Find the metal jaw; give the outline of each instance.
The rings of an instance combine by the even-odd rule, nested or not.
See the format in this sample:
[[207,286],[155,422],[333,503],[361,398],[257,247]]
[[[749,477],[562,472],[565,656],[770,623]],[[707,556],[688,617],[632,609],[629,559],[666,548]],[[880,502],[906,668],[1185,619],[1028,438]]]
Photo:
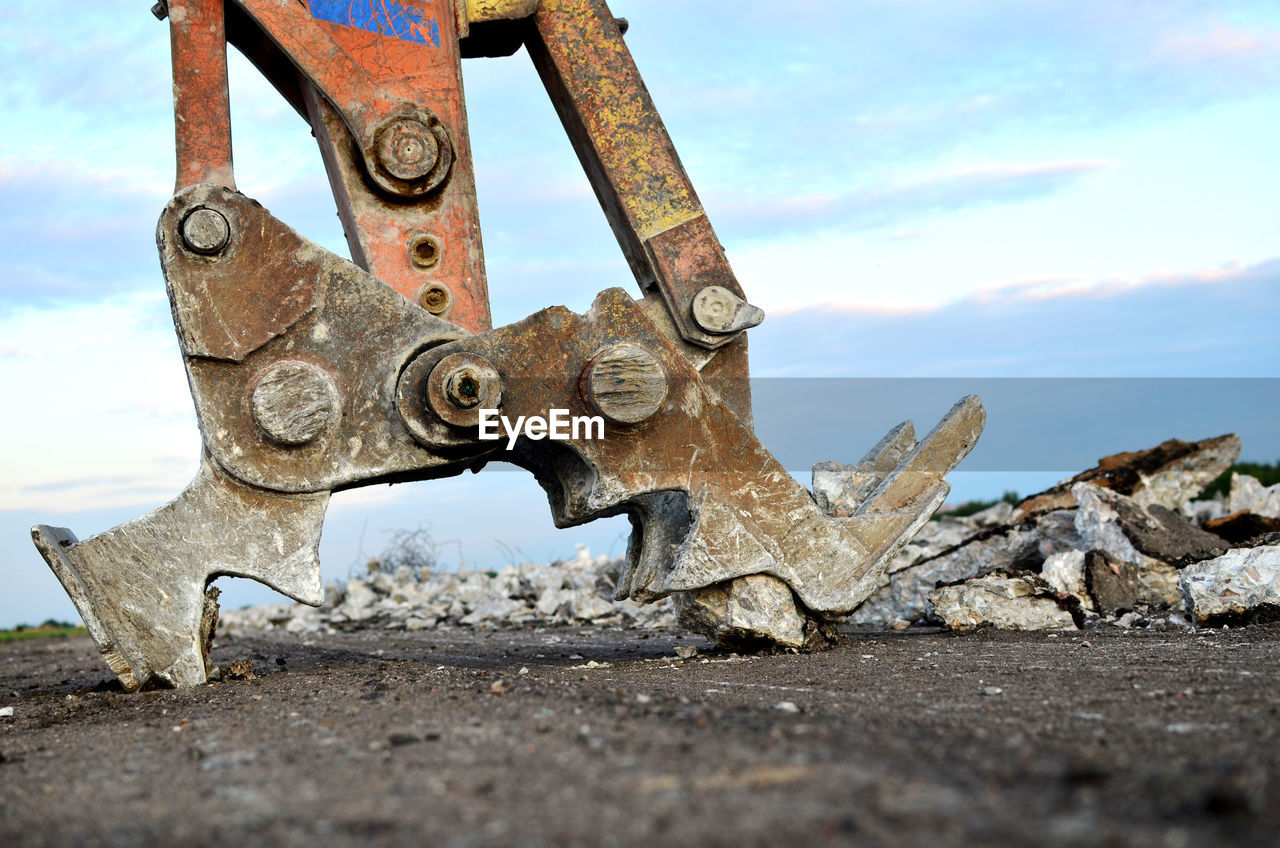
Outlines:
[[209,621],[204,614],[205,588],[219,574],[253,578],[303,603],[318,605],[324,598],[316,550],[330,491],[356,483],[445,476],[461,472],[490,446],[441,454],[425,450],[406,432],[394,411],[398,366],[424,347],[460,338],[462,331],[416,307],[354,265],[311,244],[246,197],[223,187],[200,185],[178,193],[160,218],[157,239],[204,445],[201,471],[178,499],[144,517],[82,542],[69,530],[40,525],[32,530],[35,543],[71,596],[96,643],[126,690],[136,689],[153,676],[176,687],[204,682]]
[[423,444],[441,445],[476,432],[478,413],[460,417],[428,389],[461,361],[500,375],[496,406],[510,419],[542,417],[559,408],[570,419],[604,414],[603,439],[584,433],[554,442],[522,438],[505,459],[532,471],[547,492],[557,526],[572,526],[606,515],[629,513],[634,528],[626,566],[615,595],[646,603],[674,592],[701,589],[736,577],[768,573],[787,583],[807,610],[832,616],[850,612],[876,588],[886,563],[942,503],[949,488],[943,477],[973,448],[986,420],[977,397],[963,399],[922,442],[904,444],[905,427],[860,463],[881,479],[848,517],[829,517],[754,436],[668,338],[622,290],[612,288],[602,293],[585,316],[555,307],[512,325],[426,351],[409,364],[400,380],[401,413]]
[[[835,616],[852,610],[875,589],[888,560],[941,503],[948,489],[943,477],[975,444],[985,417],[977,398],[964,399],[919,445],[900,427],[859,464],[876,484],[848,517],[829,517],[774,459],[664,332],[621,289],[606,290],[585,316],[553,307],[507,327],[471,337],[411,304],[350,263],[311,244],[245,197],[222,187],[198,186],[178,194],[160,219],[158,242],[206,451],[199,475],[181,496],[156,512],[80,543],[69,530],[40,526],[33,531],[36,544],[71,596],[111,668],[129,690],[154,677],[175,686],[203,682],[210,625],[204,611],[205,588],[219,574],[252,577],[306,604],[322,601],[317,547],[329,491],[370,482],[446,476],[499,457],[532,471],[546,491],[558,527],[627,512],[634,532],[616,595],[644,602],[675,592],[732,588],[732,578],[766,574],[786,585],[779,602],[792,602],[796,621],[767,636],[786,644],[808,615]],[[603,438],[520,439],[511,451],[479,438],[478,421],[483,402],[510,418],[566,414],[605,419]]]
[[68,529],[38,525],[32,532],[35,544],[66,589],[103,656],[126,690],[133,691],[153,677],[173,686],[191,686],[206,681],[208,644],[216,618],[206,608],[206,585],[219,574],[252,578],[302,603],[317,605],[324,599],[317,549],[329,492],[292,496],[275,494],[239,483],[205,459],[196,478],[178,498],[154,512],[82,542]]
[[[74,602],[108,664],[129,691],[155,679],[179,687],[203,682],[217,612],[210,581],[222,574],[254,578],[305,604],[323,600],[316,549],[330,492],[341,488],[452,475],[497,458],[524,467],[541,482],[559,527],[625,512],[634,528],[615,596],[644,602],[677,593],[684,623],[722,642],[815,643],[833,618],[854,609],[877,587],[888,561],[945,499],[947,472],[973,448],[985,421],[980,402],[966,397],[918,444],[909,425],[899,425],[857,465],[838,469],[839,486],[814,485],[818,500],[793,480],[752,434],[745,331],[764,317],[746,301],[604,0],[460,0],[430,4],[438,26],[435,52],[369,27],[377,21],[333,19],[289,0],[171,0],[179,186],[157,227],[157,243],[203,441],[200,472],[180,497],[153,513],[81,542],[67,529],[37,526],[32,538]],[[513,49],[528,47],[646,298],[636,302],[616,288],[603,292],[584,316],[554,306],[507,327],[491,329],[459,68],[460,55]],[[237,45],[312,125],[322,148],[355,264],[313,245],[234,189],[225,63],[226,39]],[[485,410],[512,418],[599,418],[601,429],[548,440],[531,432],[511,444],[480,438],[480,414]]]

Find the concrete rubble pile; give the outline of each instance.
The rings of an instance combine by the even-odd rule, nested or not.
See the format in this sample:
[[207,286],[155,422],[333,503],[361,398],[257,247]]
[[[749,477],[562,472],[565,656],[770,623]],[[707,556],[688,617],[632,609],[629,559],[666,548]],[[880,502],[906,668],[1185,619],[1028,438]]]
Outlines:
[[1232,466],[1241,448],[1238,436],[1228,435],[1192,443],[1171,440],[1149,450],[1105,457],[1096,467],[1015,505],[1001,503],[969,518],[941,517],[931,523],[890,565],[883,585],[849,620],[859,626],[904,629],[914,624],[941,624],[957,630],[983,626],[1024,630],[1073,629],[1102,624],[1164,628],[1236,624],[1280,618],[1280,485],[1264,487],[1254,478],[1233,473],[1229,495],[1195,501],[1209,483]]
[[642,606],[630,601],[614,602],[611,595],[624,560],[601,555],[594,556],[581,544],[574,559],[538,565],[526,563],[496,571],[447,572],[412,569],[404,565],[389,573],[375,559],[370,561],[367,574],[327,585],[325,602],[319,609],[300,604],[278,604],[221,612],[217,630],[223,634],[255,630],[283,629],[294,634],[370,628],[416,631],[442,626],[493,627],[572,623],[643,628],[674,628],[675,612],[670,599]]
[[[1195,442],[1171,440],[1148,450],[1105,457],[1097,466],[1017,504],[1000,503],[967,518],[943,514],[926,524],[889,564],[881,588],[847,619],[857,627],[900,630],[916,625],[943,625],[957,630],[982,626],[1028,630],[1066,630],[1106,624],[1159,629],[1246,623],[1280,617],[1280,485],[1265,487],[1252,477],[1233,474],[1229,494],[1196,501],[1207,485],[1231,467],[1242,448],[1238,436],[1227,435]],[[444,625],[490,627],[579,623],[648,628],[677,627],[677,606],[670,598],[649,606],[611,600],[623,559],[593,556],[581,545],[575,559],[542,565],[523,564],[494,572],[389,571],[372,560],[368,574],[328,586],[324,606],[276,605],[222,613],[219,632],[280,628],[297,633],[362,628],[422,630]],[[838,516],[840,503],[875,482],[859,467],[825,463],[814,468],[814,495],[824,510]],[[753,603],[755,618],[781,617],[769,603]],[[769,620],[752,621],[757,632],[770,632]]]

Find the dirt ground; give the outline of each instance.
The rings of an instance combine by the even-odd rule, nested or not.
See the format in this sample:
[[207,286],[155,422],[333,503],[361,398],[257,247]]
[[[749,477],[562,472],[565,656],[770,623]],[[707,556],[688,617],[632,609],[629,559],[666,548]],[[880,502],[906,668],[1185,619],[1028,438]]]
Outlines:
[[[1100,630],[1077,633],[853,633],[836,649],[821,654],[742,657],[711,651],[700,638],[617,630],[439,631],[420,634],[363,633],[219,639],[213,656],[220,665],[252,659],[254,675],[181,691],[120,692],[87,637],[0,644],[0,706],[13,706],[14,716],[0,719],[0,845],[522,845],[1160,845],[1276,845],[1280,839],[1280,625],[1192,633]],[[678,660],[676,647],[699,646],[699,656]]]

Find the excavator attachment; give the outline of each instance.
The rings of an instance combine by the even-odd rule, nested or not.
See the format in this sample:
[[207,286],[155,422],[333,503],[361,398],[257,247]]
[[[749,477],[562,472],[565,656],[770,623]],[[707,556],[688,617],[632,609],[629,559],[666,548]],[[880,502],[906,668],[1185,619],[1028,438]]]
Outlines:
[[[624,27],[601,0],[404,0],[376,4],[302,0],[163,0],[152,11],[169,21],[173,49],[178,182],[156,230],[161,263],[204,444],[197,477],[174,502],[84,542],[65,528],[35,527],[34,542],[74,602],[108,664],[128,691],[153,679],[177,687],[205,681],[219,574],[251,577],[305,604],[323,601],[317,547],[330,492],[369,484],[445,477],[501,460],[530,471],[544,488],[557,527],[625,513],[634,528],[615,596],[645,603],[675,594],[684,624],[724,644],[821,646],[837,621],[877,589],[889,561],[946,499],[946,475],[974,447],[986,419],[979,399],[965,397],[919,442],[909,421],[897,426],[855,465],[819,464],[813,494],[791,478],[752,430],[745,333],[765,316],[744,297],[623,42]],[[491,328],[459,67],[462,56],[508,55],[523,45],[535,63],[640,286],[641,298],[606,289],[584,315],[554,306],[505,327]],[[242,50],[308,122],[317,137],[352,250],[349,260],[308,241],[234,188],[225,53],[228,42]],[[529,422],[517,435],[498,437],[498,420]]]

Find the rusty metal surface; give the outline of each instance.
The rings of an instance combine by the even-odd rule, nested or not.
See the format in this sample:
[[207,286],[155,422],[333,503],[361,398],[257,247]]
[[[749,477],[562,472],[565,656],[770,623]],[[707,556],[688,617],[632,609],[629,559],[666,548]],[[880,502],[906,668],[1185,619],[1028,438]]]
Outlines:
[[[681,591],[685,620],[712,636],[796,645],[823,638],[826,617],[851,611],[875,589],[887,561],[943,501],[948,471],[974,446],[986,417],[977,398],[965,398],[919,443],[908,425],[893,430],[856,466],[835,468],[842,487],[823,510],[752,435],[745,331],[763,316],[746,302],[603,0],[439,0],[406,31],[298,0],[234,0],[229,19],[235,41],[311,123],[319,140],[355,265],[307,241],[233,188],[222,0],[174,0],[169,7],[173,41],[179,189],[161,216],[156,238],[204,444],[200,473],[180,497],[149,515],[82,542],[67,529],[35,527],[34,541],[72,598],[108,663],[128,690],[154,678],[178,687],[203,682],[213,599],[205,591],[218,573],[251,577],[308,604],[321,600],[316,548],[329,493],[339,488],[450,475],[498,458],[530,470],[543,486],[559,527],[626,512],[634,529],[616,595],[646,601]],[[555,307],[494,331],[490,324],[457,43],[474,22],[480,27],[516,27],[523,35],[645,295],[639,304],[615,288],[602,293],[585,316]],[[505,442],[482,439],[477,424],[492,412],[540,424]],[[556,414],[589,422],[583,433],[547,434]]]
[[234,188],[229,99],[227,80],[225,27],[223,0],[170,0],[169,10],[173,81],[177,173],[175,191],[201,183],[209,183]]
[[[201,185],[180,192],[160,220],[156,234],[170,286],[170,297],[181,347],[185,355],[237,362],[285,331],[318,305],[317,276],[294,273],[299,245],[295,238],[281,245],[278,234],[256,226],[261,210],[238,194]],[[229,228],[226,247],[213,253],[191,250],[183,233],[191,217],[207,212],[219,215]]]
[[[501,377],[501,408],[503,415],[548,418],[552,409],[564,409],[570,417],[597,414],[583,380],[600,356],[622,345],[643,350],[665,373],[666,393],[659,407],[639,424],[606,423],[603,438],[572,438],[555,441],[522,438],[506,459],[531,470],[547,492],[557,524],[563,527],[626,511],[634,527],[628,566],[618,583],[618,595],[646,602],[674,591],[698,589],[736,577],[765,573],[783,579],[809,609],[833,615],[853,609],[873,591],[888,559],[941,503],[948,488],[942,477],[973,447],[986,417],[975,397],[965,400],[901,461],[850,519],[829,519],[714,392],[677,348],[628,296],[613,288],[601,294],[586,316],[553,307],[512,325],[422,353],[401,376],[401,414],[421,421],[415,432],[431,434],[436,413],[426,404],[405,408],[416,395],[408,388],[423,382],[443,357],[464,353],[493,364]],[[460,436],[475,436],[471,423],[444,427]],[[644,383],[653,372],[644,368]]]
[[[694,303],[700,292],[709,287],[718,287],[741,299],[746,300],[707,217],[702,215],[661,233],[646,241],[645,247],[659,282],[659,289],[680,330],[682,337],[695,344],[714,349],[731,341],[737,333],[712,333],[700,326],[694,314]],[[762,311],[752,326],[764,319]]]
[[[355,266],[307,241],[243,195],[206,185],[178,194],[159,219],[158,242],[206,448],[221,467],[247,483],[282,492],[321,491],[388,475],[453,473],[446,460],[426,450],[409,435],[395,410],[395,385],[401,366],[423,347],[462,337],[465,332],[413,305]],[[326,424],[303,439],[283,434],[304,432],[314,421],[263,427],[263,383],[280,383],[279,370],[286,363],[315,375],[315,381],[288,381],[274,387],[272,406],[311,410],[328,395],[316,388],[318,379],[331,386],[333,408],[324,418]],[[180,223],[192,208],[216,209],[232,222],[232,239],[221,255],[205,256],[188,251],[179,234]]]
[[[423,303],[423,295],[443,288],[447,293],[447,307],[436,314],[474,333],[490,328],[491,320],[479,225],[475,217],[474,184],[470,161],[455,160],[449,183],[443,193],[407,203],[392,203],[367,184],[363,163],[341,116],[330,103],[309,93],[307,101],[313,115],[313,126],[329,175],[354,262],[415,303]],[[471,194],[471,203],[445,203],[453,196]]]
[[465,18],[470,23],[477,23],[504,20],[516,20],[528,17],[536,12],[539,5],[539,0],[465,0]]
[[694,322],[689,308],[699,289],[716,284],[744,297],[625,43],[616,19],[602,0],[542,0],[526,37],[527,47],[638,282],[645,291],[654,285],[660,290],[682,339],[713,349],[728,343],[734,335],[707,333]]
[[[433,19],[438,28],[438,43],[418,43],[311,17],[304,5],[290,0],[234,0],[252,20],[294,63],[305,80],[303,92],[355,262],[416,304],[425,286],[443,284],[450,292],[450,307],[442,316],[473,333],[491,326],[453,5],[440,0]],[[402,180],[387,169],[380,155],[390,122],[421,116],[425,110],[436,119],[423,122],[441,128],[448,141],[450,163],[416,179]],[[424,235],[440,246],[435,261],[425,268],[411,246]],[[306,88],[314,88],[321,96],[308,95]]]

